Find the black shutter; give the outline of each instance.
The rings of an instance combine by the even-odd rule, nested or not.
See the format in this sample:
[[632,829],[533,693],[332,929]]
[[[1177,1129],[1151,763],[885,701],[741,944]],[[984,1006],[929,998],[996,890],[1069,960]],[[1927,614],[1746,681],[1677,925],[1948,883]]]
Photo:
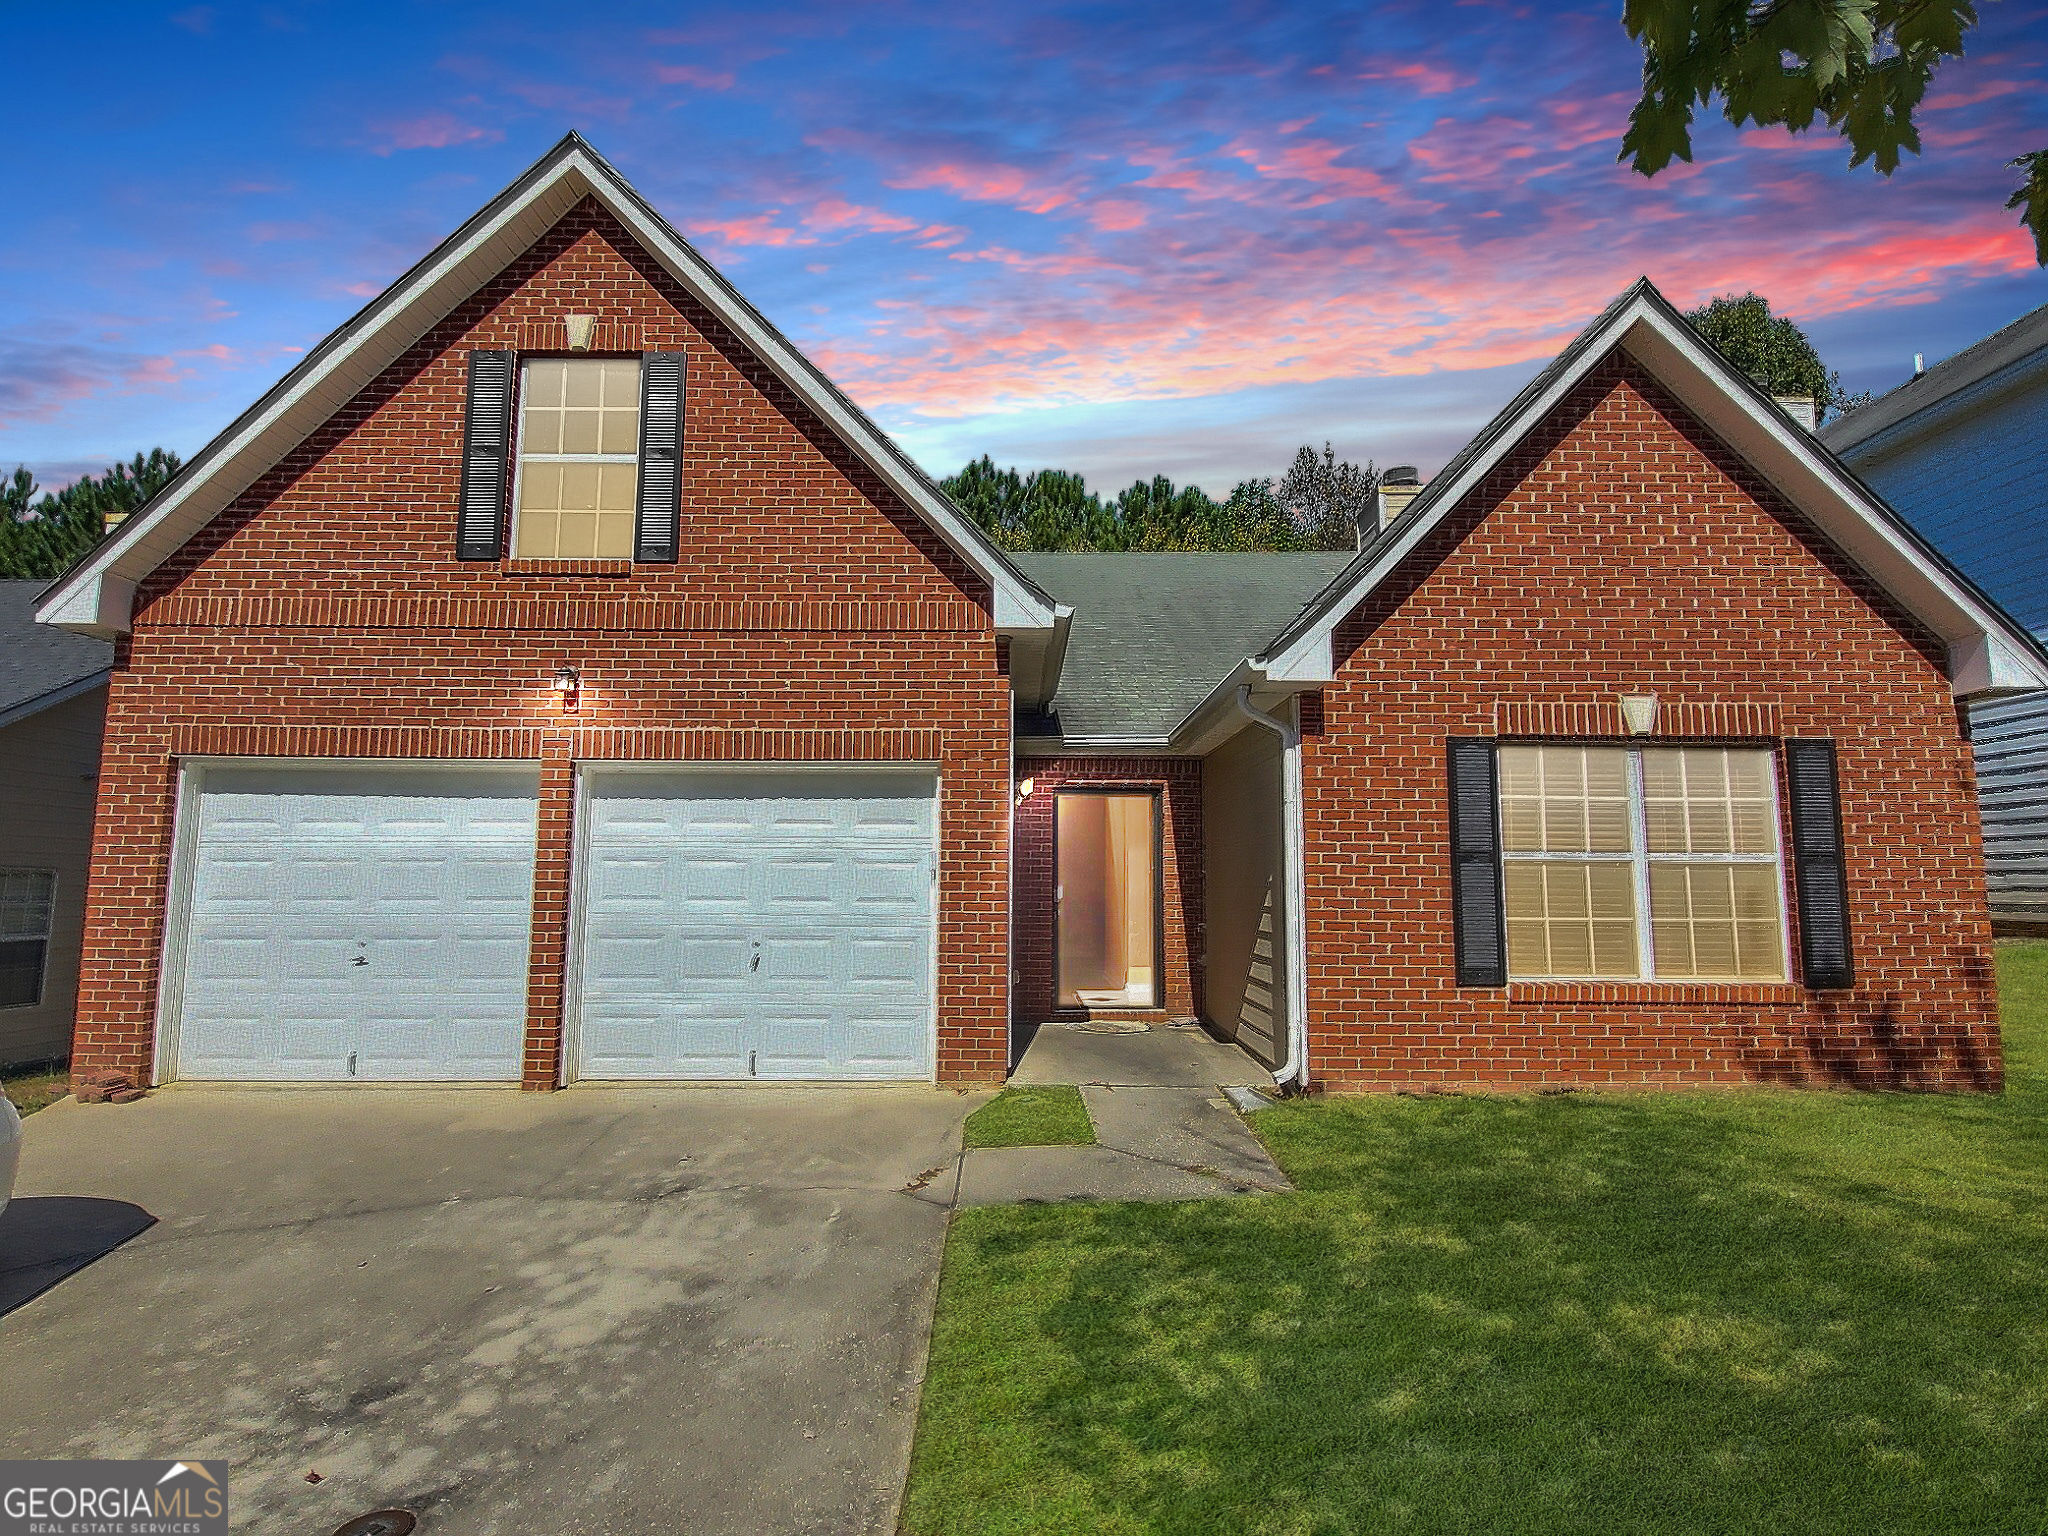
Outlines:
[[1497,746],[1492,738],[1452,738],[1448,744],[1454,936],[1457,985],[1498,988],[1507,982],[1497,811]]
[[672,564],[678,557],[685,367],[685,354],[678,352],[651,352],[642,356],[641,430],[635,530],[635,561]]
[[1853,982],[1847,907],[1847,896],[1835,744],[1830,740],[1787,740],[1785,744],[1803,979],[1812,988],[1848,988]]
[[516,356],[511,350],[478,350],[470,352],[457,539],[459,560],[495,560],[500,557],[510,451],[512,398]]

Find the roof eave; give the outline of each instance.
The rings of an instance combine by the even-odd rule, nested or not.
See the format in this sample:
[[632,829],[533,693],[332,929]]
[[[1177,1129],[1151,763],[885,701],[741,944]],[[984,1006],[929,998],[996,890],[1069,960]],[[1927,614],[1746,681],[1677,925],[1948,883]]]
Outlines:
[[991,616],[996,631],[1012,638],[1056,627],[1056,605],[950,504],[921,470],[749,304],[580,136],[571,134],[428,256],[318,346],[304,361],[202,451],[163,491],[45,594],[37,621],[108,639],[128,630],[136,585],[466,298],[519,255],[585,196],[594,196],[638,238],[672,276],[738,334],[760,360],[830,426],[990,588]]
[[1403,518],[1406,530],[1376,550],[1370,550],[1259,657],[1255,663],[1271,676],[1314,675],[1328,670],[1335,627],[1407,558],[1480,481],[1615,347],[1626,349],[1725,441],[1798,505],[1877,584],[1936,634],[1949,649],[1951,686],[1960,699],[2048,689],[2048,651],[1932,549],[1832,453],[1751,383],[1718,359],[1653,287],[1642,280],[1577,337],[1509,416],[1495,419],[1449,472],[1431,481]]
[[113,673],[110,667],[58,686],[0,711],[0,728],[9,727],[108,684]]

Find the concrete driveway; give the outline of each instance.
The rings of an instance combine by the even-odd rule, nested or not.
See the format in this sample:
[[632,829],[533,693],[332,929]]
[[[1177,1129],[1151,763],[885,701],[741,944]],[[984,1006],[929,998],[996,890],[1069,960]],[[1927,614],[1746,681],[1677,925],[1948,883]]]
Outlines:
[[[579,1090],[543,1097],[497,1091],[176,1089],[120,1107],[54,1106],[29,1120],[17,1200],[0,1222],[0,1370],[0,1441],[12,1457],[225,1457],[237,1528],[325,1534],[359,1513],[397,1505],[420,1513],[422,1533],[890,1531],[905,1471],[964,1114],[985,1099],[923,1089]],[[73,1250],[109,1252],[23,1303]]]

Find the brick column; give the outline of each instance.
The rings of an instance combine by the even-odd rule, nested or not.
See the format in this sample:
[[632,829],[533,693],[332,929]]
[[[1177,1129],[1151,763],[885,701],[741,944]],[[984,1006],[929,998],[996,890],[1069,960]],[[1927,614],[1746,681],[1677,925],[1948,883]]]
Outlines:
[[548,1092],[560,1084],[564,977],[569,911],[569,891],[573,836],[573,736],[551,733],[543,740],[532,914],[522,1090]]

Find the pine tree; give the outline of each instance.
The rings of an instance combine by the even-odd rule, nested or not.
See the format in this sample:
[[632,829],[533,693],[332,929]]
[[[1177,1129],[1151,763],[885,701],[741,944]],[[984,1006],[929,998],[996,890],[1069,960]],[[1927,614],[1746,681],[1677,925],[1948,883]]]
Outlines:
[[99,476],[85,475],[60,491],[35,499],[36,484],[26,467],[18,467],[9,481],[0,484],[0,578],[53,580],[102,539],[109,514],[129,514],[139,509],[176,475],[181,463],[177,454],[158,448],[125,464],[116,463]]

